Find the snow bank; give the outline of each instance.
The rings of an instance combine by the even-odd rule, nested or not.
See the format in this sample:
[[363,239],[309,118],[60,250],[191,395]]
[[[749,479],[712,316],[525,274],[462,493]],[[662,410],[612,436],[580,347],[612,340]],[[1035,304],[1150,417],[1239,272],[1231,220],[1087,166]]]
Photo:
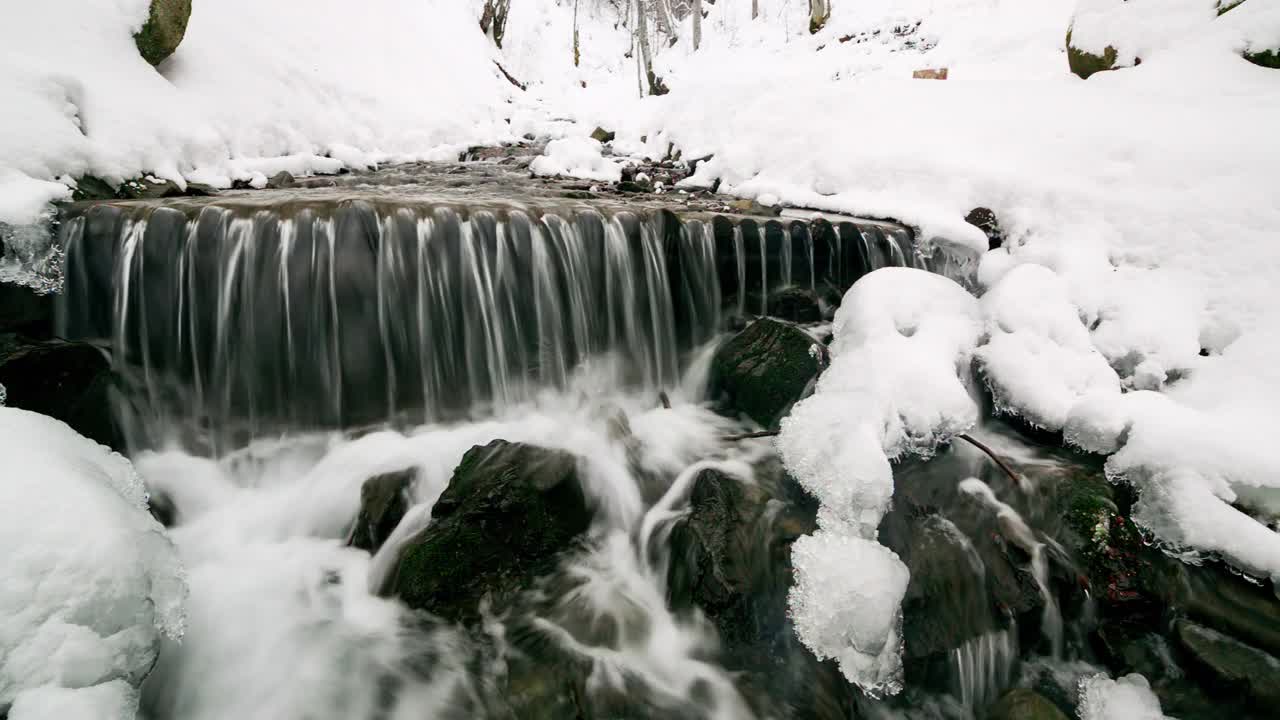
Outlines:
[[147,513],[145,489],[127,460],[82,437],[61,422],[21,410],[0,408],[0,453],[7,469],[0,485],[0,547],[5,558],[5,580],[0,586],[0,709],[13,703],[10,719],[60,717],[131,719],[138,700],[135,689],[152,669],[162,636],[180,637],[184,627],[183,604],[186,588],[177,554],[161,526]]
[[621,167],[617,162],[602,157],[603,147],[600,142],[592,138],[576,137],[566,137],[549,142],[543,155],[534,159],[530,167],[533,174],[548,176],[563,175],[607,182],[615,182],[621,179]]
[[67,196],[67,187],[55,179],[93,174],[116,182],[146,172],[182,183],[185,178],[219,185],[287,169],[295,172],[389,161],[448,157],[467,144],[508,136],[497,110],[512,88],[497,76],[492,47],[480,32],[469,9],[451,0],[371,0],[356,10],[342,0],[228,0],[195,4],[186,35],[175,54],[156,71],[141,58],[131,36],[147,18],[149,0],[85,3],[72,0],[49,0],[8,9],[0,31],[0,104],[8,109],[0,119],[0,223],[30,222],[46,201]]
[[1166,720],[1157,697],[1151,689],[1147,680],[1141,674],[1132,674],[1113,680],[1102,674],[1081,679],[1079,689],[1079,713],[1081,720]]
[[832,362],[820,379],[812,396],[798,403],[783,422],[777,445],[786,465],[797,481],[820,501],[820,531],[796,545],[792,555],[797,579],[788,600],[800,639],[821,659],[836,658],[846,677],[870,694],[893,694],[901,689],[900,605],[908,580],[908,571],[896,554],[876,544],[877,529],[894,491],[890,459],[911,453],[929,457],[937,446],[976,424],[979,412],[967,386],[972,353],[983,331],[978,301],[952,280],[910,268],[884,268],[863,277],[848,291],[833,323]]
[[1058,275],[1040,265],[1026,264],[1010,270],[981,300],[988,338],[976,355],[981,371],[996,400],[998,410],[1019,416],[1032,425],[1053,430],[1061,430],[1073,405],[1083,396],[1092,392],[1120,392],[1119,378],[1095,347],[1088,331],[1081,321],[1078,309],[1070,302],[1065,284]]

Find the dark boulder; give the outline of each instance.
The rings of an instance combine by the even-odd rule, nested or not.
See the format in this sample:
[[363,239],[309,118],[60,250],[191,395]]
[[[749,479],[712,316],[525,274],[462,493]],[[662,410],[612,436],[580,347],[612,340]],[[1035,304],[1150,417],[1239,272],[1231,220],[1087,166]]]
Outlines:
[[350,537],[351,546],[374,553],[382,546],[406,514],[411,504],[409,492],[417,474],[412,468],[401,471],[374,476],[365,481],[361,489],[361,507]]
[[1004,241],[1003,232],[994,211],[985,207],[977,207],[970,211],[965,218],[966,222],[982,230],[988,238],[988,246],[991,251],[1002,247]]
[[398,596],[412,608],[423,609],[453,621],[476,620],[480,602],[488,597],[497,609],[507,605],[535,579],[555,571],[561,553],[573,547],[576,538],[588,529],[593,516],[578,474],[576,457],[566,452],[495,439],[486,446],[475,446],[465,454],[442,495],[432,508],[432,523],[404,545],[387,594]]
[[604,129],[600,127],[596,127],[589,137],[603,144],[611,142],[615,139],[616,133]]
[[1199,567],[1185,567],[1186,582],[1179,585],[1178,607],[1196,622],[1237,638],[1247,643],[1280,657],[1280,601],[1271,587],[1255,585],[1218,564],[1206,564]]
[[808,289],[793,286],[776,291],[768,297],[767,310],[770,316],[796,323],[810,323],[819,322],[822,318],[822,313],[819,298],[816,292]]
[[787,410],[801,397],[818,372],[817,360],[809,349],[817,343],[814,339],[793,325],[766,318],[752,323],[722,346],[714,356],[711,369],[711,392],[725,411],[744,414],[764,427],[773,427]]
[[1225,697],[1244,696],[1260,707],[1274,709],[1280,705],[1280,660],[1262,651],[1213,630],[1181,619],[1174,625],[1177,639],[1191,658],[1191,664],[1214,693]]
[[1101,55],[1089,52],[1079,48],[1072,44],[1072,31],[1068,30],[1066,38],[1066,47],[1069,67],[1072,72],[1083,79],[1087,79],[1095,73],[1111,70],[1117,68],[1118,52],[1115,47],[1107,46]]
[[1018,687],[1006,693],[989,710],[987,716],[989,720],[1067,720],[1067,716],[1059,708],[1046,698],[1033,690]]
[[0,384],[6,387],[6,405],[48,415],[66,423],[80,434],[117,450],[123,449],[123,440],[112,418],[110,396],[112,383],[109,360],[103,351],[91,345],[58,340],[34,341],[15,335],[0,335]]
[[151,0],[149,18],[142,28],[134,37],[137,46],[144,59],[153,66],[158,65],[170,56],[177,48],[185,34],[192,9],[192,0]]
[[668,597],[674,611],[684,612],[697,607],[717,629],[722,645],[722,664],[738,676],[740,689],[761,716],[781,718],[846,718],[852,715],[852,692],[832,662],[820,662],[798,642],[787,614],[787,597],[792,578],[791,547],[796,539],[816,529],[816,508],[788,502],[787,478],[762,477],[750,484],[710,469],[699,474],[692,489],[689,514],[677,522],[670,535],[671,560],[668,572]]
[[[14,284],[0,282],[0,333],[13,332],[20,332],[26,336],[42,339],[50,337],[53,331],[55,296],[51,294],[38,294],[30,288]],[[0,245],[0,256],[4,253]]]

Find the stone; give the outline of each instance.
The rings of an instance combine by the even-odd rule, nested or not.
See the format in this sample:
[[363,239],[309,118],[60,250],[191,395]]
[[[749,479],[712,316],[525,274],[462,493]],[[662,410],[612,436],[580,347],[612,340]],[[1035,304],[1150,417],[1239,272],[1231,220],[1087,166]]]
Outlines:
[[289,171],[281,171],[268,178],[266,187],[270,189],[282,189],[294,187],[297,183],[294,177]]
[[464,455],[444,492],[432,508],[432,523],[405,543],[386,594],[400,597],[410,608],[426,610],[453,622],[476,621],[481,601],[487,598],[496,610],[508,606],[534,579],[554,572],[561,554],[573,547],[576,539],[589,528],[592,517],[578,473],[576,458],[567,452],[496,439],[487,445],[474,447]]
[[970,211],[965,218],[966,223],[976,226],[987,235],[989,243],[989,251],[1002,247],[1004,239],[1000,224],[994,212],[990,208],[978,207]]
[[988,720],[1068,720],[1068,716],[1049,700],[1035,691],[1024,688],[1016,688],[1004,694],[989,710],[987,716]]
[[1280,69],[1280,48],[1256,52],[1252,51],[1247,51],[1243,53],[1243,57],[1249,62],[1259,66],[1274,69]]
[[163,180],[153,181],[146,179],[131,179],[122,184],[117,193],[122,199],[145,200],[153,200],[180,196],[185,193],[173,180]]
[[[25,286],[0,282],[0,333],[20,332],[26,336],[41,339],[49,338],[53,331],[55,308],[55,296],[51,294],[39,294]],[[0,256],[3,256],[3,245],[0,243]]]
[[140,31],[134,36],[135,42],[144,59],[153,66],[157,66],[174,52],[185,35],[192,8],[192,0],[151,0],[149,18]]
[[603,144],[611,142],[616,138],[616,133],[604,129],[600,127],[596,127],[589,137]]
[[1102,55],[1097,55],[1075,47],[1071,44],[1072,33],[1070,29],[1066,37],[1066,45],[1069,67],[1072,72],[1083,79],[1088,79],[1091,75],[1104,71],[1115,69],[1118,56],[1116,48],[1107,45]]
[[1001,628],[986,590],[986,584],[980,580],[986,566],[970,544],[966,543],[953,524],[941,515],[932,514],[920,519],[903,558],[910,571],[910,578],[903,604],[903,636],[907,660],[948,654],[973,638]]
[[37,341],[11,334],[0,336],[0,384],[6,387],[6,405],[39,413],[61,420],[82,435],[117,450],[123,450],[123,440],[112,418],[110,363],[105,353],[92,345],[54,340]]
[[775,291],[768,298],[767,309],[770,316],[796,323],[813,323],[821,321],[822,317],[821,305],[817,293],[806,288],[792,286]]
[[117,199],[117,192],[115,186],[96,176],[87,175],[76,179],[76,187],[72,195],[73,201],[96,201]]
[[1262,651],[1213,630],[1186,620],[1180,620],[1175,625],[1175,635],[1191,658],[1193,666],[1216,693],[1227,697],[1243,694],[1258,706],[1275,710],[1280,704],[1280,660]]
[[1196,622],[1237,638],[1280,657],[1280,602],[1272,588],[1257,585],[1216,564],[1206,564],[1199,567],[1188,567],[1185,572],[1186,582],[1179,586],[1178,607]]
[[912,79],[921,79],[944,80],[948,80],[948,68],[932,69],[924,69],[913,71]]
[[416,470],[409,469],[368,478],[362,486],[360,510],[350,536],[350,545],[374,554],[378,551],[404,517],[411,505],[409,493],[416,476]]
[[712,397],[717,399],[723,411],[747,416],[765,428],[772,428],[801,396],[818,372],[817,360],[810,352],[815,340],[793,325],[768,318],[762,318],[752,323],[722,346],[713,357],[710,382]]

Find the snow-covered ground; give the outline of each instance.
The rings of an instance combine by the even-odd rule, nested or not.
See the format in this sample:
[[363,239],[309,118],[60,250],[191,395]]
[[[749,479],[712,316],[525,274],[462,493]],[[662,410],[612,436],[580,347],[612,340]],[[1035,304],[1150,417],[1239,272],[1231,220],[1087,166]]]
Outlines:
[[195,3],[186,35],[174,55],[154,69],[138,54],[132,35],[147,20],[149,0],[99,2],[46,0],[9,4],[0,23],[0,159],[0,222],[15,224],[31,220],[47,202],[70,194],[64,181],[90,173],[116,183],[145,173],[182,183],[188,180],[224,186],[235,180],[261,180],[282,169],[298,174],[398,160],[451,158],[469,143],[499,140],[507,135],[500,111],[512,86],[499,76],[495,49],[477,29],[471,4],[447,0],[368,0],[355,11],[341,0],[224,0]]

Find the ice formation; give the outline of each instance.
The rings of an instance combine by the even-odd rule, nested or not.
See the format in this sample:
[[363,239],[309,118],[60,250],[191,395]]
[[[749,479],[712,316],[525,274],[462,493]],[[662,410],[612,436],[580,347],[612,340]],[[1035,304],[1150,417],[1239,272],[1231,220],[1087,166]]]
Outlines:
[[800,639],[820,658],[836,658],[846,677],[870,694],[894,693],[901,689],[900,602],[906,590],[909,572],[895,553],[878,545],[875,534],[894,491],[890,460],[907,454],[930,455],[938,445],[975,425],[979,412],[968,387],[972,352],[983,330],[978,301],[952,280],[920,270],[888,267],[865,276],[848,291],[835,318],[830,365],[819,380],[813,396],[798,403],[784,421],[777,445],[787,466],[799,483],[821,501],[818,533],[797,542],[792,554],[797,578],[788,600]]
[[1113,680],[1102,673],[1081,679],[1079,687],[1079,713],[1081,720],[1168,720],[1161,710],[1161,706],[1148,681],[1141,674],[1131,674]]
[[[84,717],[131,720],[137,701],[137,687],[152,669],[163,637],[179,637],[183,634],[186,585],[178,555],[160,524],[147,512],[147,493],[128,460],[75,433],[62,422],[23,410],[0,408],[0,457],[4,457],[4,481],[0,483],[0,547],[5,560],[5,580],[0,585],[0,709],[12,704],[10,718]],[[88,707],[99,707],[99,714],[84,714]],[[54,709],[65,709],[69,714],[44,714]]]

